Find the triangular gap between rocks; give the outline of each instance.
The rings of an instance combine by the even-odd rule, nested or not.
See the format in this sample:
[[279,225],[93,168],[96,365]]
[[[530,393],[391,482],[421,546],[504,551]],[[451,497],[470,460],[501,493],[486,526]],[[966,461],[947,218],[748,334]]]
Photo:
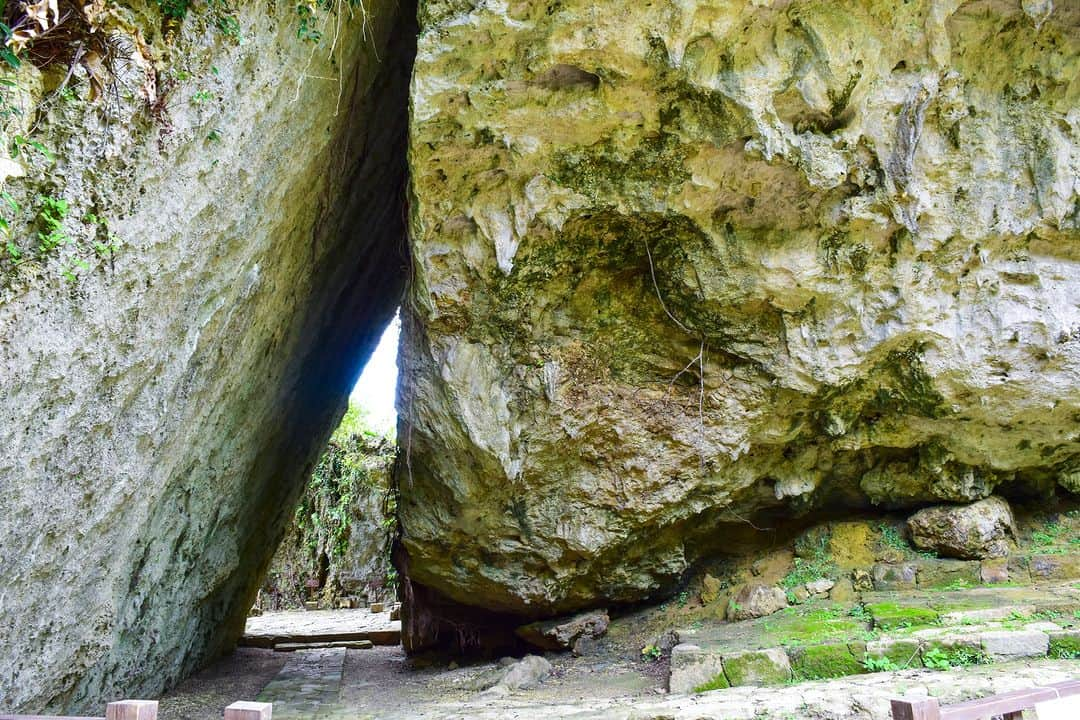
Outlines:
[[396,498],[391,493],[392,466],[396,451],[398,354],[401,328],[400,311],[396,309],[389,321],[377,332],[379,339],[372,353],[355,369],[355,378],[344,414],[319,457],[258,592],[251,615],[290,610],[323,610],[383,606],[388,610],[396,598],[396,574],[390,561],[390,547],[393,539]]

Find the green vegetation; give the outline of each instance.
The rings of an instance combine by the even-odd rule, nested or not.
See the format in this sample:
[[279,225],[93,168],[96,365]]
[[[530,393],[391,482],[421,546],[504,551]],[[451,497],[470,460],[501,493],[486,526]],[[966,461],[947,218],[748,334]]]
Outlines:
[[811,608],[804,606],[788,608],[768,618],[762,625],[768,634],[769,640],[785,646],[798,646],[858,635],[866,630],[866,624],[848,614],[841,607]]
[[946,670],[956,667],[962,667],[989,663],[990,659],[985,653],[976,648],[960,647],[945,648],[941,647],[934,647],[922,653],[923,664],[929,669]]
[[826,679],[864,673],[867,669],[865,662],[865,649],[861,643],[853,643],[852,645],[844,644],[817,645],[801,648],[791,653],[792,667],[797,678],[807,680]]
[[379,586],[372,589],[392,587],[396,581],[389,557],[390,544],[396,529],[396,499],[389,485],[389,475],[394,456],[393,441],[369,429],[362,409],[352,404],[319,459],[295,512],[293,525],[279,549],[266,589],[283,606],[297,606],[316,594],[330,601],[347,594],[338,572],[346,568],[354,526],[361,517],[362,501],[368,508],[373,497],[380,497],[384,521],[380,528],[383,540]]
[[866,656],[863,661],[864,668],[869,672],[886,672],[904,669],[887,656],[877,657]]
[[939,613],[927,607],[905,606],[887,602],[867,605],[866,610],[873,617],[874,626],[883,630],[904,629],[921,626],[936,625],[941,623]]
[[812,532],[800,539],[798,548],[799,556],[794,559],[794,567],[780,582],[781,587],[789,589],[824,578],[834,578],[838,576],[838,570],[829,552],[829,544],[830,536],[828,532]]
[[656,662],[662,657],[662,650],[658,647],[654,645],[647,645],[641,649],[641,656],[643,661],[648,662]]
[[716,676],[711,680],[695,687],[692,692],[699,693],[716,690],[729,688],[730,684],[725,675],[722,673]]

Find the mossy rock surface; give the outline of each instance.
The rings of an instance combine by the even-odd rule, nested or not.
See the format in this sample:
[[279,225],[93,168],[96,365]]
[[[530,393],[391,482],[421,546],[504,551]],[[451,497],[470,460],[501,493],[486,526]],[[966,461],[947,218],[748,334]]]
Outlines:
[[874,627],[884,630],[915,627],[940,624],[940,616],[937,612],[924,605],[905,605],[893,602],[883,602],[866,605],[865,608],[873,618]]
[[696,693],[707,692],[715,690],[724,689],[731,687],[731,685],[724,673],[719,673],[709,681],[697,686],[692,691]]
[[860,643],[816,645],[797,648],[791,651],[792,670],[797,678],[807,680],[826,679],[865,673],[867,671],[863,663],[865,656],[865,644]]
[[789,658],[781,649],[772,649],[725,655],[723,660],[726,679],[732,686],[757,685],[765,686],[786,684],[792,680],[792,669]]
[[837,639],[852,637],[868,629],[867,623],[851,615],[848,607],[840,605],[821,606],[806,605],[789,608],[769,618],[761,625],[767,633],[763,639],[767,642],[774,642],[781,645],[804,645],[815,644]]
[[898,639],[886,639],[886,640],[870,642],[866,644],[866,657],[877,658],[886,658],[901,669],[924,667],[921,655],[921,643],[916,640]]

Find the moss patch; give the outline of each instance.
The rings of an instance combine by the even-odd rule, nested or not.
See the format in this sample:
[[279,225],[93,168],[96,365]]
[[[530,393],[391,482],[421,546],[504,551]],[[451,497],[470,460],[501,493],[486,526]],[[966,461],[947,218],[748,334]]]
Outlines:
[[791,655],[792,666],[795,676],[800,679],[812,680],[817,679],[826,679],[865,673],[867,671],[863,663],[865,656],[865,646],[860,642],[849,644],[836,644],[809,646],[794,650]]
[[902,606],[896,603],[877,603],[864,606],[873,618],[874,627],[884,630],[899,629],[940,624],[940,617],[937,612],[927,607],[911,606]]
[[732,686],[757,685],[781,685],[791,681],[791,668],[783,654],[775,650],[771,651],[746,652],[723,657],[726,678]]
[[797,608],[789,608],[769,618],[763,625],[769,640],[786,646],[813,644],[857,635],[867,630],[866,624],[849,614],[841,607],[812,608],[802,606]]
[[866,656],[874,658],[885,658],[900,669],[915,668],[923,667],[920,642],[912,640],[892,640],[867,644]]
[[706,692],[716,690],[729,688],[731,685],[724,673],[720,673],[707,682],[697,686],[693,689],[693,692],[698,693]]

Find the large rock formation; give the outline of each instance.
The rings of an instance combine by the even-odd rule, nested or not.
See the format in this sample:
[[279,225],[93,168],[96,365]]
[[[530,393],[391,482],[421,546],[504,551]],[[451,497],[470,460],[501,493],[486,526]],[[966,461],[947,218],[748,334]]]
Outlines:
[[903,506],[986,497],[996,488],[1075,486],[1080,447],[1080,10],[1074,3],[1013,1],[847,1],[471,3],[424,1],[411,100],[410,148],[414,273],[403,342],[401,558],[414,606],[406,625],[412,647],[449,636],[469,641],[466,606],[527,617],[644,598],[669,588],[697,557],[724,547],[725,527],[772,508],[791,514],[825,504]]
[[[228,3],[191,5],[183,22],[162,19],[157,3],[109,4],[97,21],[111,44],[82,44],[113,54],[114,83],[99,54],[83,55],[68,85],[45,99],[41,88],[59,87],[68,67],[59,61],[43,74],[25,57],[15,91],[5,84],[7,109],[21,92],[25,113],[4,113],[4,149],[20,134],[50,150],[48,157],[29,144],[0,165],[5,174],[26,172],[5,185],[24,214],[3,213],[26,262],[0,264],[0,615],[0,710],[90,710],[99,715],[105,699],[152,695],[233,643],[314,460],[344,408],[348,389],[400,298],[403,281],[405,96],[413,35],[407,4],[370,2],[309,19],[325,36],[318,45],[299,39],[296,4],[242,3],[233,15]],[[51,232],[44,214],[63,218],[66,241],[47,251],[33,250],[34,231]]]

